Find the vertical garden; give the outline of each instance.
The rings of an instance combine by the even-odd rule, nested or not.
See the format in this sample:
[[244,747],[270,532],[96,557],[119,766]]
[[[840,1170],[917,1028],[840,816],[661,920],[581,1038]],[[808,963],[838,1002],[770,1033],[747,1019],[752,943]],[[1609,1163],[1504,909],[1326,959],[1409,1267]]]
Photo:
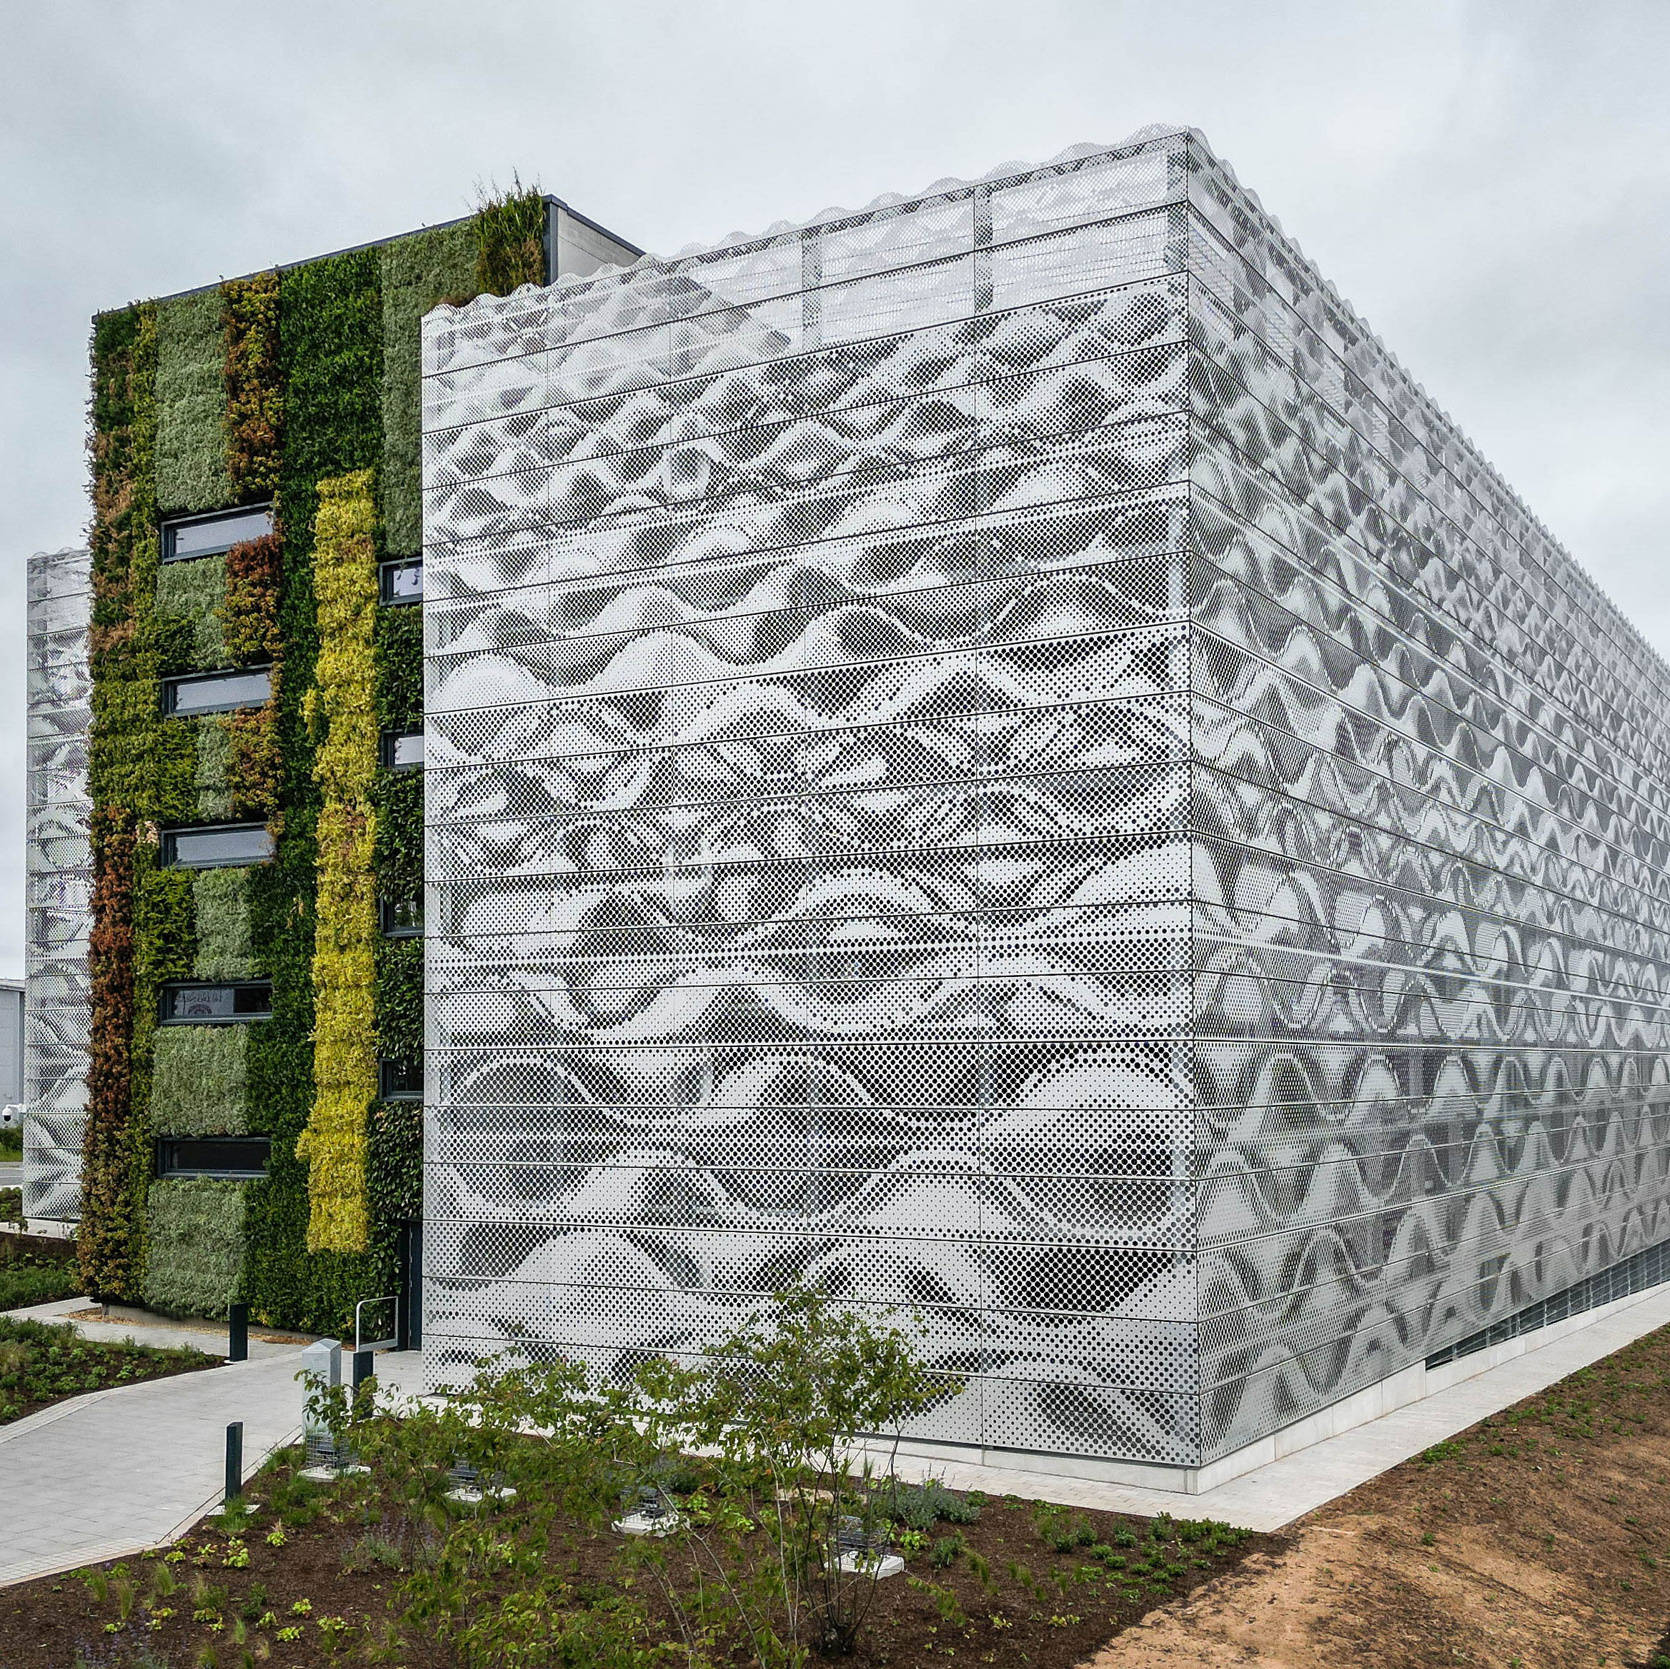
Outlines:
[[[89,770],[93,809],[92,1035],[79,1252],[89,1291],[178,1313],[217,1315],[241,1298],[262,1323],[340,1331],[358,1299],[393,1291],[397,1232],[421,1210],[421,1106],[392,1092],[422,1055],[422,938],[405,934],[422,893],[422,770],[396,769],[385,741],[422,727],[422,611],[382,601],[381,565],[421,554],[419,319],[435,304],[546,281],[545,199],[519,191],[450,226],[98,316],[92,334],[93,724]],[[178,519],[269,508],[250,536],[182,560]],[[267,833],[258,862],[184,862],[189,836],[230,827]],[[190,711],[179,690],[241,673],[251,698]],[[262,1154],[245,1177],[212,1160],[232,1150]],[[207,1004],[251,994],[252,1014],[207,1014]],[[181,995],[205,1003],[201,1024]]]

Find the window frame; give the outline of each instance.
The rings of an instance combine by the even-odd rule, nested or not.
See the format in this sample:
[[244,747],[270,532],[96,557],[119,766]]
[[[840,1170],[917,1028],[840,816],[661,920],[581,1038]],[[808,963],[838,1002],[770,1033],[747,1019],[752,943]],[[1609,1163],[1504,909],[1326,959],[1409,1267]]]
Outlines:
[[[207,1025],[216,1026],[258,1023],[272,1018],[272,981],[263,979],[232,979],[228,980],[172,980],[163,982],[158,994],[157,1026],[164,1027],[191,1025]],[[265,1009],[248,1013],[185,1016],[170,1014],[168,1010],[170,998],[184,992],[205,990],[264,991],[268,997]]]
[[[392,940],[406,940],[423,937],[425,930],[422,921],[424,913],[422,900],[406,900],[384,897],[379,900],[379,925],[384,938]],[[420,924],[416,926],[390,925],[394,912],[401,904],[410,902],[416,905]]]
[[[380,1057],[378,1062],[379,1082],[379,1099],[388,1101],[423,1102],[426,1091],[426,1085],[423,1059],[420,1055],[416,1060]],[[420,1086],[416,1089],[390,1089],[389,1083],[392,1073],[413,1070],[417,1072]]]
[[423,758],[413,761],[400,762],[395,756],[398,743],[415,738],[421,743],[426,735],[422,727],[401,731],[383,731],[380,738],[380,762],[384,768],[393,772],[403,773],[423,770],[425,762]]
[[[269,1135],[245,1134],[234,1136],[162,1136],[155,1139],[154,1172],[158,1179],[203,1177],[227,1180],[258,1180],[270,1175],[272,1139]],[[210,1143],[239,1146],[261,1155],[260,1168],[214,1168],[180,1165],[174,1162],[174,1154],[183,1146]]]
[[[160,681],[160,699],[163,717],[195,718],[233,712],[255,710],[267,706],[272,700],[272,663],[241,668],[231,668],[205,673],[189,673],[165,676]],[[198,686],[235,678],[248,678],[257,676],[264,677],[267,685],[266,694],[259,699],[240,699],[234,702],[192,707],[182,711],[178,704],[178,692],[182,686]]]
[[[167,869],[195,869],[250,867],[271,862],[276,854],[276,845],[269,826],[265,821],[241,821],[216,824],[179,825],[159,829],[160,867]],[[263,856],[225,859],[201,860],[182,859],[177,856],[177,841],[180,836],[205,835],[257,829],[266,837],[267,846]]]
[[[379,600],[382,605],[392,607],[417,606],[424,601],[422,581],[424,562],[423,556],[384,559],[379,565]],[[417,570],[419,579],[417,596],[397,596],[394,587],[394,577],[397,572]]]
[[[164,518],[159,526],[161,532],[159,559],[162,563],[190,561],[223,554],[238,545],[272,535],[276,526],[274,503],[269,501],[205,513]],[[257,514],[264,514],[268,520],[264,531],[243,536],[213,548],[180,553],[175,550],[176,536],[180,529],[244,519]]]

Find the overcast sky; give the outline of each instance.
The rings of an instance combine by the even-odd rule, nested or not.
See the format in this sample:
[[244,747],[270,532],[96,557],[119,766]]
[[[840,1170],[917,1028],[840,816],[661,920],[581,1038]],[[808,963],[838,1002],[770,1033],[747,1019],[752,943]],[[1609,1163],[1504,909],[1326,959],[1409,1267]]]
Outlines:
[[1017,160],[1040,161],[1079,140],[1115,141],[1150,121],[1194,124],[1661,651],[1670,652],[1670,295],[1670,4],[1665,0],[1423,4],[1048,0],[845,0],[837,5],[449,0],[283,0],[262,9],[117,0],[0,0],[0,631],[0,977],[22,973],[23,558],[82,540],[86,521],[84,435],[88,319],[94,311],[466,214],[481,182],[534,181],[621,235],[659,253]]

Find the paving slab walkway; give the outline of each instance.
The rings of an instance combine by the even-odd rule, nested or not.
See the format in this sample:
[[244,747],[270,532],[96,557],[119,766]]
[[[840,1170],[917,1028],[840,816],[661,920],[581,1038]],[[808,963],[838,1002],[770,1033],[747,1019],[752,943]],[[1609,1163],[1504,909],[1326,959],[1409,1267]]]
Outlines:
[[72,1398],[0,1429],[0,1586],[128,1554],[170,1540],[219,1503],[223,1486],[225,1426],[243,1420],[245,1472],[299,1433],[302,1397],[296,1378],[300,1346],[248,1361]]
[[[250,1477],[269,1453],[299,1437],[304,1395],[296,1377],[308,1336],[251,1328],[248,1362],[87,1394],[0,1427],[0,1587],[134,1553],[180,1536],[223,1499],[225,1426],[236,1419],[244,1422],[244,1476]],[[216,1357],[226,1349],[226,1329],[215,1324],[175,1321],[114,1307],[108,1317],[93,1311],[82,1298],[6,1312],[12,1316],[67,1325],[89,1339],[190,1346]],[[421,1359],[412,1354],[378,1356],[378,1369],[392,1388],[417,1387]]]

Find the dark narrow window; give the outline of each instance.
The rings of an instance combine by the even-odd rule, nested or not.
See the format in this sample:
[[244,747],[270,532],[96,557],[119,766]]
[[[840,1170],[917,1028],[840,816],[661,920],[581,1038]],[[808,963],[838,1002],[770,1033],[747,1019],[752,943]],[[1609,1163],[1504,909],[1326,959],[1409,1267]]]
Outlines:
[[205,1176],[227,1178],[256,1178],[266,1174],[272,1141],[263,1135],[242,1137],[197,1137],[163,1138],[157,1143],[157,1171],[159,1176]]
[[424,762],[424,736],[421,730],[407,733],[384,733],[381,739],[383,764],[390,769],[401,770],[421,768]]
[[162,840],[162,861],[165,866],[199,868],[253,864],[269,861],[273,854],[272,836],[266,824],[244,824],[163,831]]
[[385,1060],[380,1061],[380,1086],[382,1099],[421,1100],[424,1090],[424,1074],[421,1060]]
[[243,1022],[271,1017],[271,984],[263,981],[240,981],[221,984],[201,983],[164,985],[161,997],[159,1021],[163,1024]]
[[420,936],[423,932],[423,905],[421,899],[402,898],[398,899],[384,898],[381,907],[383,931],[386,937],[399,938]]
[[384,562],[381,567],[381,600],[386,604],[421,603],[423,596],[423,562],[420,558]]
[[163,561],[183,560],[225,552],[235,545],[270,534],[273,530],[273,513],[269,506],[246,508],[171,522],[164,525],[161,556]]
[[257,669],[163,679],[162,685],[163,712],[174,715],[192,715],[223,712],[265,705],[271,696],[270,669]]

